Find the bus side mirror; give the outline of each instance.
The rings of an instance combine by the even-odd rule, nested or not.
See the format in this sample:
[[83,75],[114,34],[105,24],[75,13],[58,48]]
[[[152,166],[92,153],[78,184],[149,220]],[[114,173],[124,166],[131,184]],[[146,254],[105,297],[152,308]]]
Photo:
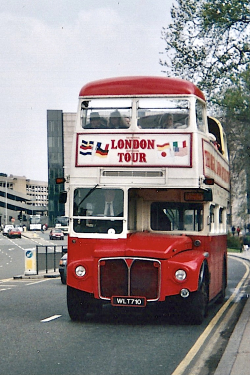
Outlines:
[[64,204],[67,202],[67,191],[62,191],[61,193],[60,191],[59,199],[59,203]]

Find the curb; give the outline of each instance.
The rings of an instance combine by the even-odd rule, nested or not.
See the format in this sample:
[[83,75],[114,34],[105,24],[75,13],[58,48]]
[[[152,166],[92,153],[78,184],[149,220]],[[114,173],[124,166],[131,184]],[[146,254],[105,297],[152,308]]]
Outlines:
[[[232,375],[241,374],[241,372],[234,367],[235,363],[237,366],[237,357],[241,351],[240,352],[240,347],[245,330],[249,320],[250,302],[249,297],[242,312],[238,322],[235,327],[235,328],[229,340],[228,344],[222,357],[214,374],[215,375]],[[243,364],[246,371],[247,366]]]
[[45,273],[30,275],[19,275],[13,276],[14,281],[15,280],[22,279],[35,279],[52,278],[58,278],[60,277],[60,273],[58,272],[54,273]]
[[[246,330],[247,324],[249,324],[250,298],[249,297],[245,305],[237,323],[232,333],[227,345],[214,374],[215,375],[237,375],[246,374],[245,370],[249,367],[247,361],[241,360],[242,363],[239,363],[239,358],[242,353],[241,347],[243,339],[244,334]],[[250,261],[250,253],[227,253],[236,258],[241,258],[245,260]],[[242,367],[242,370],[239,369]]]

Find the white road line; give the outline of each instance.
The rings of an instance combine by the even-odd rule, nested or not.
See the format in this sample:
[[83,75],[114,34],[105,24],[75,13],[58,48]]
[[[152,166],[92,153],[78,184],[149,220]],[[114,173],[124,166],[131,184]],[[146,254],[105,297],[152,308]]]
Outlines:
[[26,286],[33,285],[39,283],[44,282],[50,279],[43,279],[43,280],[32,282],[31,282],[25,285],[28,285]]
[[62,316],[63,315],[54,315],[52,316],[47,318],[40,321],[41,322],[49,322],[58,318]]
[[6,279],[2,279],[1,278],[0,283],[4,282],[13,281],[13,278],[8,278]]
[[4,286],[5,288],[9,288],[9,289],[13,287],[14,287],[18,286],[14,284],[6,284],[8,285],[4,284],[1,284],[0,286]]

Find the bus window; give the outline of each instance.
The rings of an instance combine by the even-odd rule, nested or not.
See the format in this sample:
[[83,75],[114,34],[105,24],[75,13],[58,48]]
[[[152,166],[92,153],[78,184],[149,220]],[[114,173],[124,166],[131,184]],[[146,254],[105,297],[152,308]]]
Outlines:
[[214,232],[215,230],[215,207],[216,206],[212,205],[210,207],[210,232]]
[[81,105],[81,117],[82,127],[85,129],[128,129],[130,125],[131,113],[131,100],[111,99],[107,100],[95,99],[96,100],[83,101]]
[[187,100],[159,98],[154,98],[148,99],[140,99],[138,107],[138,126],[143,129],[164,129],[187,128],[189,121],[189,103]]
[[174,230],[197,231],[201,231],[203,228],[203,205],[194,203],[183,203],[161,202],[155,202],[151,204],[151,227],[153,230],[164,231]]
[[214,144],[215,146],[222,155],[227,155],[225,135],[221,124],[220,121],[215,118],[207,116],[209,133],[211,133],[215,136],[216,140]]
[[74,201],[73,224],[73,228],[76,233],[110,233],[111,229],[113,234],[121,233],[123,229],[123,208],[124,194],[122,189],[112,189],[78,188],[74,190]]
[[227,212],[226,214],[226,209],[222,207],[220,207],[219,210],[219,229],[220,233],[224,233],[222,232],[226,231],[226,218]]
[[196,117],[197,127],[199,131],[205,132],[206,130],[205,110],[205,107],[203,103],[197,100],[196,103]]
[[219,209],[219,224],[222,224],[223,222],[223,212],[224,210],[221,206]]

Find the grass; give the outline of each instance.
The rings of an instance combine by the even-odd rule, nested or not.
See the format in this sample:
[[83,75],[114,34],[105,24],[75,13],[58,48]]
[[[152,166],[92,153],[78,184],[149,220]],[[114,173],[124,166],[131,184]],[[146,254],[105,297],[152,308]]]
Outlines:
[[228,253],[240,253],[241,252],[240,249],[229,248],[227,249]]

